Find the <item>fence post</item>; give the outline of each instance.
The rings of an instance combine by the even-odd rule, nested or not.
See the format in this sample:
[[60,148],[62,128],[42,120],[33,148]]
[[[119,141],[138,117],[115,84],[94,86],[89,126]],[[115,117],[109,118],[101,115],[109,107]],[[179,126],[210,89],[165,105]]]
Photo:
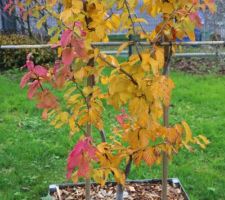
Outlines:
[[[128,47],[128,56],[130,57],[132,54],[132,45],[131,43]],[[133,37],[132,36],[130,33],[128,37],[129,42],[131,42]]]

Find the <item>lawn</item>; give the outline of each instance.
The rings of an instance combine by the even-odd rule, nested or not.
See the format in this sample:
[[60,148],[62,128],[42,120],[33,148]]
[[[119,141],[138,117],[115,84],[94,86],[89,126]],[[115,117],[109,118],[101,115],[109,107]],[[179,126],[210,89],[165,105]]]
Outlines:
[[[68,130],[65,128],[57,130],[50,126],[45,122],[40,119],[41,112],[35,108],[35,103],[27,100],[26,95],[26,91],[19,88],[19,79],[22,73],[7,73],[0,75],[0,183],[0,200],[23,199],[39,199],[47,194],[48,184],[66,182],[65,176],[66,172],[66,159],[69,151],[72,147],[75,139],[71,140],[68,136]],[[180,121],[184,119],[188,122],[195,134],[200,133],[204,133],[212,143],[204,150],[197,149],[193,154],[183,150],[174,158],[169,167],[170,169],[169,176],[179,178],[190,196],[191,200],[224,200],[225,196],[225,155],[223,151],[225,143],[225,77],[213,75],[206,75],[202,76],[186,74],[179,72],[172,72],[172,76],[176,84],[176,88],[173,93],[173,97],[171,111],[171,123]],[[149,168],[143,164],[139,169],[133,167],[129,179],[160,178],[160,167]],[[110,120],[110,110],[106,115]]]

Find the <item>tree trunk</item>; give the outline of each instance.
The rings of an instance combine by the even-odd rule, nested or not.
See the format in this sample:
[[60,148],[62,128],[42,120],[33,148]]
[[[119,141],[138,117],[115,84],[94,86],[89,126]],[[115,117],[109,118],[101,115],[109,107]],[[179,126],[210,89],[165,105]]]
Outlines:
[[[167,189],[168,171],[168,157],[166,152],[163,152],[162,156],[163,158],[162,169],[163,167],[162,174],[162,197],[161,195],[162,200],[167,200]],[[165,46],[164,49],[164,54],[165,62],[163,71],[163,75],[168,76],[169,74],[169,67],[172,54],[172,46]],[[169,127],[169,104],[168,106],[164,106],[163,111],[163,124],[165,127]],[[163,41],[167,42],[168,40],[166,39]]]
[[[163,167],[162,165],[163,169],[162,186],[162,200],[167,200],[167,188],[168,172],[168,157],[166,153],[167,152],[163,152]],[[166,127],[168,127],[169,123],[169,107],[164,107],[164,117],[163,115],[164,125]]]
[[16,19],[14,15],[14,13],[17,11],[12,11],[12,14],[10,15],[9,16],[8,11],[3,11],[4,6],[6,5],[6,1],[4,0],[0,0],[1,14],[2,26],[3,32],[10,33],[16,33],[17,31],[17,26]]
[[[116,193],[116,200],[123,200],[123,194],[124,190],[123,185],[119,184],[117,184]],[[126,180],[130,172],[132,163],[132,157],[130,154],[129,160],[127,164],[124,172],[125,174],[125,175]]]
[[87,200],[91,200],[91,193],[90,195],[91,187],[91,182],[89,178],[88,177],[85,181],[85,199]]
[[[89,178],[88,177],[85,181],[85,199],[87,200],[91,200],[91,196],[90,192],[91,188],[91,183]],[[94,75],[92,75],[88,77],[87,82],[87,86],[93,87],[95,84],[95,79]],[[87,125],[86,132],[86,136],[89,137],[92,135],[92,126],[89,122]],[[94,67],[94,58],[91,58],[88,63],[88,66]],[[90,109],[90,101],[92,94],[91,94],[87,97],[88,109]]]
[[28,14],[27,21],[27,25],[29,37],[33,38],[33,36],[30,23],[30,16]]
[[122,185],[121,184],[117,184],[116,193],[116,200],[123,200],[123,189],[124,189]]

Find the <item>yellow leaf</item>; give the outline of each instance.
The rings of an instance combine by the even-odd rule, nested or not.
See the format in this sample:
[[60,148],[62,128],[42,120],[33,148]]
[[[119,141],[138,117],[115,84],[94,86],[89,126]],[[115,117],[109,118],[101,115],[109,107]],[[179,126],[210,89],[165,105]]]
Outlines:
[[44,22],[45,23],[47,19],[48,16],[46,15],[44,16],[38,21],[36,25],[39,30],[42,26]]
[[[61,32],[60,28],[59,30],[57,30],[55,34],[51,37],[50,42],[50,44],[57,44],[57,43],[59,40],[59,36]],[[59,49],[59,48],[58,47],[58,49]],[[59,54],[58,53],[58,55],[59,55]],[[61,55],[61,54],[60,53],[60,55]]]
[[82,68],[78,70],[75,72],[74,73],[74,78],[78,80],[78,81],[82,81],[84,77],[85,78],[87,76],[87,72],[83,66]]
[[159,68],[162,68],[164,65],[164,48],[158,47],[156,47],[155,51],[155,55],[157,62],[158,60]]
[[48,29],[48,34],[51,35],[59,28],[55,26],[52,27]]
[[75,128],[75,122],[73,117],[70,117],[69,120],[69,125],[72,132],[74,132]]
[[135,153],[133,157],[135,165],[138,166],[140,163],[143,157],[143,151],[137,151],[139,152]]
[[183,21],[183,28],[188,37],[193,41],[195,41],[195,35],[194,31],[195,27],[194,23],[191,21],[189,17],[186,17]]
[[187,145],[188,143],[193,141],[192,132],[188,124],[184,121],[182,121],[182,124],[184,128],[186,134],[185,139],[184,143],[185,142]]
[[67,112],[61,112],[60,114],[60,118],[62,122],[63,123],[67,123],[69,115]]
[[101,184],[102,188],[104,186],[108,178],[110,171],[109,169],[95,169],[93,172],[93,178],[97,183]]
[[65,7],[66,8],[70,8],[72,5],[72,0],[63,0],[63,4]]
[[118,48],[117,52],[117,56],[126,48],[129,46],[130,42],[125,42]]
[[141,129],[138,134],[139,134],[138,137],[139,135],[138,140],[139,138],[139,145],[140,143],[139,147],[144,148],[149,144],[149,134],[147,130],[143,129]]
[[57,129],[61,128],[64,124],[65,123],[59,122],[57,124],[56,122],[55,128]]
[[130,56],[129,59],[129,64],[132,66],[138,62],[139,60],[140,62],[140,59],[138,55],[136,54],[134,54]]
[[86,96],[90,95],[93,91],[92,87],[88,86],[86,87],[84,87],[83,90],[84,95]]
[[111,16],[111,23],[114,30],[115,31],[119,28],[120,24],[120,19],[118,15],[114,14]]
[[88,113],[84,115],[79,119],[78,124],[81,126],[85,124],[89,121],[89,117]]
[[78,14],[82,11],[80,10],[83,10],[83,2],[80,0],[72,0],[72,10],[74,14]]
[[78,181],[78,177],[79,179],[78,175],[78,171],[77,171],[73,173],[71,178],[72,178],[73,183],[77,183]]
[[148,21],[146,19],[142,18],[135,18],[134,21],[136,23],[143,23],[148,24]]
[[173,4],[171,3],[164,3],[162,8],[162,12],[166,14],[170,14],[174,11]]
[[68,104],[71,105],[76,104],[78,100],[78,99],[80,96],[80,94],[74,94],[76,95],[72,95],[67,101]]
[[121,184],[124,185],[125,185],[125,174],[123,172],[116,168],[112,168],[111,166],[110,170],[111,169],[114,175],[115,179],[116,182]]
[[143,159],[146,163],[148,166],[152,166],[156,161],[157,159],[155,155],[154,150],[153,148],[150,148],[146,149],[143,153]]
[[65,92],[64,97],[66,99],[68,99],[72,93],[76,90],[76,87],[72,87],[70,88]]
[[151,57],[149,61],[150,61],[152,71],[154,75],[158,75],[159,71],[159,62],[156,60],[152,58]]
[[167,131],[166,137],[168,141],[168,142],[173,143],[175,143],[178,138],[179,134],[176,130],[177,129],[172,128],[168,128],[166,129]]
[[95,29],[96,34],[97,36],[100,40],[104,38],[106,34],[104,33],[106,33],[105,28],[106,27],[102,25],[98,25]]
[[62,53],[62,47],[58,47],[57,52],[58,57],[61,57]]
[[198,135],[198,136],[204,143],[205,144],[207,145],[211,143],[210,142],[206,137],[202,135]]
[[64,22],[68,21],[69,18],[73,16],[73,10],[69,8],[67,9],[65,9],[60,15],[60,19]]
[[105,85],[109,83],[109,77],[103,76],[101,78],[101,82],[104,86]]
[[141,66],[144,71],[149,71],[150,69],[150,53],[148,52],[143,53],[141,54],[142,60]]

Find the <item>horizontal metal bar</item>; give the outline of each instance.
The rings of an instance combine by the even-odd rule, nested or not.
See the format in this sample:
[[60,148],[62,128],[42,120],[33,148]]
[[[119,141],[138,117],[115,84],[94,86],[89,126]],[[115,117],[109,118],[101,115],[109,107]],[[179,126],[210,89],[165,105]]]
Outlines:
[[[221,56],[225,56],[225,52],[220,52],[222,53],[177,53],[173,54],[173,57],[208,57],[208,56],[212,57]],[[113,55],[117,54],[117,51],[102,51],[102,53],[109,54],[109,55]],[[128,51],[123,51],[119,54],[122,55],[128,55]]]
[[[208,57],[208,56],[212,57],[221,56],[225,56],[225,52],[221,52],[221,53],[216,54],[218,53],[177,53],[173,54],[173,57]],[[117,54],[117,51],[102,51],[102,53],[109,54],[109,55],[113,55]],[[119,54],[122,55],[128,55],[128,51],[123,51]]]
[[[225,52],[220,52],[216,53],[176,53],[172,56],[175,57],[204,57],[211,56],[209,57],[221,56],[225,56]],[[42,48],[49,48],[52,46],[50,45],[2,45],[1,47],[0,45],[0,49],[25,49]],[[102,53],[114,55],[117,54],[117,51],[113,50],[109,51],[102,51]],[[128,55],[128,51],[123,51],[119,54],[122,55]],[[105,44],[104,42],[103,44]]]
[[[193,41],[187,42],[182,42],[176,41],[178,42],[166,42],[158,43],[158,45],[163,46],[175,45],[182,46],[193,46],[210,45],[225,45],[225,41],[197,41],[191,42]],[[119,46],[123,44],[124,42],[95,42],[91,44],[94,46]],[[151,46],[155,43],[143,42],[138,42],[138,44],[145,46]],[[130,45],[134,45],[135,42],[133,41],[132,40]]]
[[[164,46],[172,45],[185,46],[192,46],[209,45],[213,46],[216,45],[225,45],[225,41],[197,41],[195,42],[165,42],[159,43],[159,45]],[[41,48],[50,48],[53,46],[49,44],[41,44],[39,45],[2,45],[1,44],[0,49],[24,49]],[[119,46],[123,44],[125,42],[94,42],[96,43],[92,43],[92,45],[97,47],[106,46]],[[152,43],[144,42],[139,42],[138,44],[145,46],[149,46],[153,45]],[[134,45],[134,41],[133,43],[132,41],[130,45]]]
[[[192,41],[188,42],[173,42],[172,41],[172,45],[189,46],[195,46],[206,45],[210,45],[208,46],[213,45],[211,46],[216,45],[225,45],[225,41]],[[167,45],[171,44],[171,43],[165,43],[167,42],[160,44],[162,45]]]
[[225,56],[225,52],[221,52],[219,53],[176,53],[172,56],[175,57],[206,57],[211,56],[209,57],[214,57],[219,56],[217,57],[221,56]]
[[0,45],[0,49],[30,49],[45,48],[51,48],[52,45],[46,44],[42,44],[38,45]]
[[[118,53],[118,51],[102,51],[100,52],[106,54],[110,55],[114,55]],[[120,56],[122,54],[128,54],[128,51],[124,51],[120,52]]]

